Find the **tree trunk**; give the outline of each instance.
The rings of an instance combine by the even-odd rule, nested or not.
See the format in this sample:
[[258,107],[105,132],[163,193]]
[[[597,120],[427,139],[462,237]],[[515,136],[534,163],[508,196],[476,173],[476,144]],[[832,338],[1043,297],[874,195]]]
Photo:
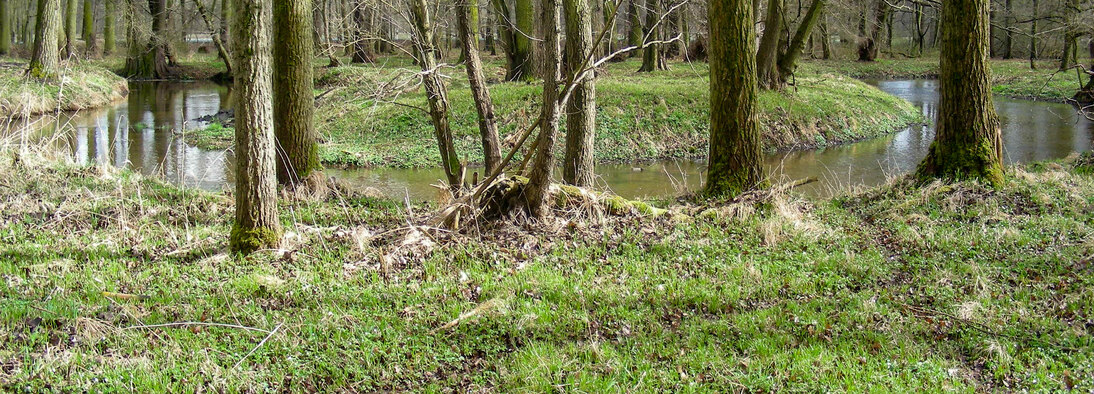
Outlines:
[[231,25],[236,68],[233,88],[239,96],[235,103],[235,183],[235,218],[231,232],[230,245],[233,251],[249,253],[259,249],[277,246],[281,230],[277,212],[275,146],[272,102],[269,12],[270,0],[233,0],[235,12]]
[[[878,0],[875,11],[874,20],[869,27],[869,35],[861,39],[858,53],[859,55],[859,61],[871,62],[876,61],[878,53],[878,43],[880,39],[880,34],[884,25],[888,15],[888,3],[884,0]],[[867,26],[865,10],[860,25],[860,34],[864,34]]]
[[484,8],[485,14],[485,18],[482,19],[483,33],[484,49],[492,55],[497,55],[495,40],[494,27],[496,24],[491,11],[492,7],[488,3]]
[[368,63],[370,64],[375,62],[374,56],[371,52],[370,44],[372,36],[371,16],[372,10],[366,0],[357,0],[352,13],[353,17],[353,31],[352,56],[351,63],[357,63],[361,64]]
[[1038,0],[1032,0],[1032,4],[1033,14],[1031,19],[1030,32],[1029,61],[1030,69],[1036,69],[1037,46],[1038,42],[1037,36],[1038,32],[1038,28],[1037,19],[1039,18],[1038,13]]
[[12,23],[13,17],[11,6],[9,0],[0,0],[0,55],[5,55],[11,52]]
[[227,45],[231,44],[229,22],[233,17],[233,6],[231,0],[220,0],[221,8],[221,38],[220,36],[221,41]]
[[65,45],[64,50],[64,58],[69,59],[74,55],[75,51],[74,45],[75,41],[77,13],[77,0],[66,0],[66,4],[64,20]]
[[506,79],[510,81],[531,81],[534,77],[534,69],[531,56],[532,48],[532,41],[530,36],[534,34],[534,9],[532,0],[515,0],[515,29],[513,33],[514,44],[513,53],[513,62]]
[[[470,40],[475,41],[473,47],[477,51],[478,45],[479,27],[478,0],[466,0],[471,3],[465,8],[468,10],[470,21],[467,27],[470,33]],[[459,18],[460,20],[459,10],[456,10],[457,13],[456,18],[457,30],[455,38],[459,44],[460,48],[460,54],[456,64],[461,64],[467,61],[466,54],[463,49],[466,45],[462,42],[468,38],[459,31]],[[457,3],[456,8],[461,7]]]
[[938,119],[935,138],[926,157],[917,169],[917,176],[923,180],[935,178],[954,179],[979,179],[997,186],[1004,182],[1000,128],[992,101],[989,60],[988,0],[950,0],[943,3],[940,25],[942,29],[940,52]]
[[615,50],[616,44],[616,29],[617,25],[616,20],[616,13],[617,3],[613,0],[596,0],[599,1],[603,1],[602,13],[603,25],[606,32],[603,40],[601,53],[603,57],[610,54]]
[[922,57],[925,47],[925,41],[928,25],[925,21],[925,16],[923,10],[925,6],[922,4],[917,3],[913,5],[914,13],[915,42],[917,46],[917,55]]
[[512,14],[506,0],[491,0],[497,22],[499,36],[506,59],[507,73],[506,80],[512,80],[517,69],[517,64],[521,61],[517,57],[515,38],[516,34],[516,28],[513,22]]
[[273,65],[273,92],[274,128],[277,144],[277,181],[284,185],[296,185],[304,181],[315,171],[321,171],[315,127],[313,121],[314,107],[312,58],[313,54],[311,9],[312,0],[276,0],[273,8],[274,40],[273,57],[278,60]]
[[1013,28],[1012,23],[1013,19],[1012,12],[1012,0],[1004,0],[1004,24],[1005,28],[1004,41],[1004,48],[1003,59],[1009,59],[1013,58]]
[[59,57],[58,38],[61,21],[61,13],[60,0],[38,0],[38,11],[34,47],[27,72],[29,76],[40,79],[51,78],[56,71]]
[[429,110],[439,148],[441,163],[450,186],[455,193],[462,186],[464,167],[454,146],[454,137],[448,120],[449,104],[447,97],[447,89],[439,74],[437,57],[431,17],[426,0],[408,0],[414,24],[414,44],[417,49],[418,61],[423,71],[422,75],[423,83],[429,104]]
[[661,45],[657,44],[651,44],[650,42],[661,40],[660,33],[661,29],[659,25],[661,14],[660,0],[646,0],[646,16],[645,25],[643,28],[643,44],[645,47],[643,51],[643,62],[638,72],[651,72],[657,70],[662,70],[666,68],[661,52]]
[[480,135],[484,154],[485,174],[490,174],[501,164],[501,151],[497,129],[493,103],[486,84],[474,34],[469,27],[473,22],[471,11],[472,7],[477,7],[476,2],[469,0],[458,0],[457,5],[457,22],[462,48],[462,55],[465,59],[465,66],[477,113]]
[[98,50],[97,40],[95,36],[95,8],[93,0],[84,0],[83,5],[83,23],[82,36],[86,43],[86,55],[90,57],[94,56]]
[[115,28],[116,6],[115,2],[119,0],[105,0],[104,6],[105,10],[104,18],[103,35],[104,44],[103,49],[104,55],[112,55],[116,48],[116,35]]
[[[638,8],[638,0],[629,0],[628,11],[628,46],[637,47],[641,47],[643,41],[640,14]],[[635,56],[636,52],[632,51],[629,56]]]
[[755,65],[760,89],[778,89],[782,87],[781,79],[777,67],[778,47],[785,8],[784,0],[769,0],[768,7],[764,23],[764,33],[760,41],[758,51],[755,57]]
[[820,24],[822,59],[827,60],[831,59],[830,34],[828,24],[828,12],[824,11],[822,6],[822,15]]
[[[566,148],[563,164],[563,178],[566,183],[583,187],[592,186],[594,182],[594,153],[596,102],[595,76],[591,75],[577,83],[568,101],[566,115]],[[578,68],[586,63],[586,59],[594,55],[592,23],[591,19],[592,15],[588,0],[564,0],[566,27],[566,38],[565,42],[567,73],[572,78],[578,76],[582,70]]]
[[555,163],[554,152],[559,125],[558,78],[561,60],[560,41],[560,13],[558,0],[543,0],[544,11],[542,23],[545,31],[544,76],[542,102],[543,107],[540,133],[535,142],[535,151],[529,174],[529,179],[525,195],[525,199],[529,214],[536,218],[545,218],[549,212],[548,204],[549,196],[550,176]]
[[221,34],[214,26],[206,9],[200,0],[193,0],[200,16],[206,25],[218,54],[218,57],[224,62],[226,69],[226,76],[230,78],[233,73],[232,59],[230,54],[224,43],[220,40]]
[[164,0],[147,0],[152,19],[152,28],[150,33],[140,27],[135,18],[138,8],[135,2],[140,0],[130,0],[129,52],[124,73],[126,77],[138,79],[160,79],[169,77],[172,73],[167,58],[167,46],[164,40],[164,30],[166,23],[166,13]]
[[755,109],[757,95],[755,37],[751,0],[710,0],[708,9],[710,50],[711,126],[709,162],[705,190],[706,195],[721,197],[733,197],[745,191],[763,186],[763,164],[760,138]]
[[804,18],[801,22],[784,55],[780,57],[778,64],[780,83],[785,83],[791,74],[795,71],[797,62],[801,54],[807,38],[811,36],[812,30],[824,9],[824,0],[813,0]]

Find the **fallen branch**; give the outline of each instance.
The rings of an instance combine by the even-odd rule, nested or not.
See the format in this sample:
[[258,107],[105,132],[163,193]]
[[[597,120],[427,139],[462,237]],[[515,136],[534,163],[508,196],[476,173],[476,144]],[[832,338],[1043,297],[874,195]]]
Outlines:
[[268,335],[246,354],[238,361],[233,365],[232,369],[238,368],[240,364],[261,347],[275,334],[277,333],[284,323],[283,322],[277,325],[273,331],[270,331]]
[[140,329],[148,329],[170,327],[206,326],[230,328],[267,333],[271,333],[267,330],[239,325],[219,323],[197,322],[175,322],[173,323],[169,323],[149,325],[143,325],[124,327],[123,330]]

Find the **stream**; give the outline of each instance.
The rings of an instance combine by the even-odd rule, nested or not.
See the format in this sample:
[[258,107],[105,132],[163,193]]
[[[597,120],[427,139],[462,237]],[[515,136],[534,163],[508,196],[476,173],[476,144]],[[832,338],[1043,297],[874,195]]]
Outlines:
[[[129,98],[112,106],[53,117],[14,121],[20,124],[8,125],[7,137],[38,144],[43,141],[72,153],[76,162],[124,166],[147,175],[159,176],[177,185],[212,190],[228,188],[233,182],[230,152],[204,150],[185,144],[179,131],[204,126],[192,120],[231,106],[232,97],[228,88],[208,82],[131,82]],[[822,198],[853,187],[879,185],[890,177],[910,172],[925,155],[933,136],[933,125],[921,125],[880,138],[822,149],[773,153],[766,156],[766,167],[776,181],[817,177],[819,181],[800,187],[796,191]],[[995,97],[995,104],[1001,121],[1006,163],[1027,162],[1065,157],[1073,152],[1091,149],[1094,138],[1094,123],[1079,115],[1071,105]],[[627,198],[665,198],[702,187],[706,163],[690,161],[662,161],[636,164],[606,164],[597,166],[598,186]],[[353,187],[371,187],[392,198],[409,197],[417,202],[437,196],[435,185],[444,177],[440,169],[369,168],[365,169],[328,169],[327,174],[343,179]],[[937,111],[937,81],[931,80],[870,81],[882,90],[911,102],[929,119],[934,119]]]

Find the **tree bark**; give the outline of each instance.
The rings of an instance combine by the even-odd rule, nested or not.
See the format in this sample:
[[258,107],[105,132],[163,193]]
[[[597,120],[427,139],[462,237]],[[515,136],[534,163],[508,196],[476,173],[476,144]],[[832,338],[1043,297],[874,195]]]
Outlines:
[[137,0],[130,0],[129,49],[124,73],[126,77],[138,79],[160,79],[169,77],[172,73],[168,60],[164,31],[166,23],[166,13],[164,0],[148,0],[147,2],[152,18],[152,28],[150,33],[141,28],[137,22],[136,15],[138,11]]
[[525,199],[528,211],[532,217],[543,219],[548,215],[550,176],[555,163],[554,152],[559,125],[558,78],[561,63],[560,38],[560,13],[558,0],[543,0],[544,11],[542,23],[545,31],[544,72],[542,103],[542,124],[535,145],[535,155],[531,165]]
[[807,38],[811,36],[812,31],[824,9],[824,0],[813,0],[804,18],[796,31],[795,35],[790,42],[786,53],[780,57],[778,64],[780,83],[785,83],[791,74],[795,71],[797,62],[800,57]]
[[[566,183],[583,187],[592,186],[595,180],[594,165],[594,153],[596,101],[595,75],[591,75],[576,84],[567,104],[566,119],[566,148],[563,164],[563,178]],[[593,46],[592,15],[588,0],[564,0],[566,27],[566,64],[569,69],[567,73],[572,78],[583,70],[577,69],[596,51]]]
[[0,55],[5,55],[11,52],[12,23],[13,17],[12,9],[9,0],[0,0]]
[[660,33],[661,29],[659,25],[662,11],[660,4],[660,0],[646,0],[646,12],[645,25],[643,29],[644,38],[643,63],[638,72],[651,72],[666,69],[666,66],[662,57],[660,44],[647,44],[647,43],[660,40]]
[[449,104],[447,97],[447,89],[439,74],[437,55],[433,33],[433,23],[425,0],[408,0],[414,24],[414,43],[419,57],[418,61],[423,71],[422,78],[429,105],[429,112],[432,120],[440,154],[441,164],[451,188],[455,192],[462,186],[464,167],[454,146],[454,137],[448,120]]
[[940,25],[942,29],[940,48],[941,52],[939,76],[939,112],[935,138],[926,157],[916,170],[921,181],[934,178],[955,179],[978,179],[997,186],[1004,183],[1000,129],[991,94],[989,51],[988,0],[950,0],[943,3]]
[[61,15],[60,0],[38,0],[38,15],[36,25],[35,43],[27,72],[29,76],[40,79],[51,78],[56,71],[59,55],[58,38],[61,21]]
[[[628,46],[637,47],[641,47],[643,41],[640,14],[638,8],[638,0],[629,0],[628,5],[628,34],[627,38],[628,42]],[[635,56],[636,52],[632,51],[629,56]]]
[[77,0],[66,0],[66,4],[64,20],[64,31],[65,35],[64,58],[69,60],[75,52],[74,44],[75,44],[76,25],[77,15]]
[[375,62],[370,46],[372,35],[372,27],[370,23],[372,15],[371,5],[365,0],[357,0],[352,13],[354,26],[353,33],[352,54],[351,63],[365,64],[366,63],[370,64]]
[[733,197],[745,191],[763,186],[763,173],[761,144],[755,109],[757,95],[755,37],[751,0],[710,0],[708,9],[710,53],[711,127],[709,162],[705,194],[717,197]]
[[830,34],[828,24],[828,13],[822,9],[822,14],[820,24],[821,43],[822,53],[822,59],[827,60],[831,59]]
[[469,0],[457,0],[457,22],[465,65],[472,94],[478,117],[478,122],[484,157],[485,174],[491,174],[501,161],[501,151],[497,129],[493,103],[483,75],[482,64],[479,56],[474,33],[469,27],[473,22],[471,11],[472,7],[477,7],[476,2]]
[[760,41],[758,51],[755,57],[755,65],[760,89],[780,89],[782,85],[777,67],[778,47],[785,8],[784,0],[769,0],[768,7],[764,23],[764,33]]
[[506,79],[510,81],[531,81],[534,77],[534,68],[532,62],[532,41],[530,36],[534,34],[534,9],[532,0],[515,0],[515,28],[513,33],[514,43],[512,68],[510,69]]
[[[888,3],[884,0],[878,0],[875,9],[874,20],[870,25],[869,35],[861,40],[858,52],[859,56],[859,61],[871,62],[876,61],[878,53],[878,43],[880,38],[880,34],[888,16]],[[860,34],[865,32],[866,19],[864,13],[860,28]]]
[[236,68],[234,88],[239,97],[235,104],[235,165],[236,169],[235,216],[230,239],[231,250],[248,254],[262,248],[274,247],[279,242],[281,230],[277,212],[277,204],[275,166],[275,147],[272,102],[269,12],[270,0],[233,0],[235,12],[231,25]]
[[311,8],[312,0],[276,0],[273,8],[274,36],[273,57],[278,60],[274,64],[273,90],[274,130],[277,143],[277,181],[284,185],[296,185],[304,181],[313,173],[322,169],[319,159],[316,132],[313,121],[314,110],[313,75],[312,59],[313,55]]
[[1032,4],[1033,14],[1031,18],[1030,31],[1029,61],[1030,69],[1036,69],[1037,46],[1038,42],[1037,36],[1038,32],[1038,26],[1037,22],[1039,17],[1038,14],[1038,0],[1032,0]]
[[1004,0],[1004,24],[1005,28],[1004,39],[1004,48],[1003,59],[1009,59],[1013,58],[1013,30],[1012,23],[1013,19],[1012,12],[1012,0]]
[[104,55],[112,55],[116,48],[116,34],[115,30],[116,18],[116,0],[105,0],[104,6],[105,10],[104,16],[103,37],[103,51]]
[[98,50],[97,38],[95,36],[95,8],[93,0],[84,0],[83,5],[83,23],[82,36],[86,43],[86,55],[90,57],[95,55]]

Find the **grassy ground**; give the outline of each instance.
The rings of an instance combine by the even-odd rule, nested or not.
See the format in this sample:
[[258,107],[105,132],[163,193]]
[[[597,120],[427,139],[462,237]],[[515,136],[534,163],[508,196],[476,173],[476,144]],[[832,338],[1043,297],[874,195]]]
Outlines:
[[[321,70],[317,77],[317,94],[322,94],[316,115],[317,126],[324,139],[320,154],[326,164],[343,165],[410,167],[435,166],[438,154],[434,145],[421,143],[432,139],[433,131],[428,115],[418,109],[427,106],[422,90],[403,88],[416,71],[406,59],[386,58],[377,66],[351,66]],[[601,162],[629,162],[640,160],[696,158],[706,156],[709,121],[709,91],[706,65],[674,63],[669,71],[638,75],[638,61],[610,64],[599,78],[597,89],[598,107],[596,157]],[[797,85],[782,92],[763,92],[759,98],[759,114],[764,143],[768,150],[802,149],[855,141],[892,132],[923,119],[910,104],[853,79],[835,74],[810,73],[797,77]],[[496,83],[490,86],[503,138],[524,128],[536,117],[541,87],[531,83]],[[457,135],[457,147],[464,158],[479,164],[482,159],[478,137],[477,118],[462,67],[444,70],[450,77],[451,122]],[[216,146],[216,135],[224,130],[219,125],[207,133],[195,133],[191,141],[204,146]],[[487,77],[496,82],[504,76],[501,62],[487,64]]]
[[[207,80],[212,78],[217,75],[226,71],[223,63],[215,54],[207,54],[191,53],[193,54],[180,55],[178,59],[180,65],[174,69],[176,73],[175,78],[179,80]],[[91,63],[108,69],[118,74],[122,74],[125,66],[126,59],[123,55],[108,56],[90,60]]]
[[[996,59],[991,61],[993,90],[995,94],[1015,98],[1061,102],[1073,96],[1086,81],[1084,76],[1081,81],[1076,70],[1058,72],[1058,62],[1049,60],[1038,61],[1036,70],[1030,69],[1028,60],[1002,60]],[[802,73],[832,73],[864,79],[938,78],[938,57],[929,55],[920,58],[906,59],[880,59],[875,62],[863,62],[844,60],[825,61],[821,60],[804,61],[802,67]]]
[[[354,390],[567,391],[1017,391],[1091,390],[1094,386],[1094,266],[1094,179],[1068,161],[1010,169],[1007,187],[995,191],[974,183],[934,184],[920,188],[900,181],[856,195],[817,202],[782,196],[756,211],[749,206],[673,208],[690,216],[560,221],[533,228],[507,224],[475,228],[460,236],[439,234],[435,244],[393,261],[378,257],[396,248],[384,232],[404,225],[408,213],[399,203],[354,196],[319,201],[282,200],[282,219],[290,233],[282,251],[263,251],[243,259],[224,254],[232,207],[227,196],[177,188],[127,172],[59,164],[2,152],[0,172],[27,175],[0,179],[0,338],[0,391],[113,391],[271,391]],[[132,328],[186,321],[221,323],[263,330],[208,326]],[[148,297],[120,297],[103,291]]]
[[24,117],[42,113],[57,111],[73,111],[104,106],[119,100],[127,94],[128,90],[125,80],[105,69],[88,63],[74,63],[62,65],[55,80],[45,81],[25,78],[24,74],[27,67],[27,60],[14,58],[0,58],[0,119],[16,116]]

